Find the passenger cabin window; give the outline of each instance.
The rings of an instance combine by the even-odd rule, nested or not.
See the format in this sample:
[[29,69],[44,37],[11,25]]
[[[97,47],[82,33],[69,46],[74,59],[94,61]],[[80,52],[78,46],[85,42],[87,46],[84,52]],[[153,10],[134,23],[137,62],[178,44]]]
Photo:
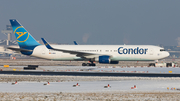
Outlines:
[[160,51],[165,51],[165,49],[160,49]]

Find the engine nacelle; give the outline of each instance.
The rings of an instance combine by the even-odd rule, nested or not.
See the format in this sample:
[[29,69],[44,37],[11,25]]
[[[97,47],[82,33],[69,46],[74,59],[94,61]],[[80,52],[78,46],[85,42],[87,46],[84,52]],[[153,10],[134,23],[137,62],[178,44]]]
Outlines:
[[111,56],[99,56],[99,63],[108,63],[106,64],[110,63],[110,59],[108,58]]
[[98,61],[99,63],[110,64],[118,64],[120,62],[118,61],[112,61],[110,60],[110,56],[104,55],[103,56],[99,56],[99,58],[95,58],[95,61]]

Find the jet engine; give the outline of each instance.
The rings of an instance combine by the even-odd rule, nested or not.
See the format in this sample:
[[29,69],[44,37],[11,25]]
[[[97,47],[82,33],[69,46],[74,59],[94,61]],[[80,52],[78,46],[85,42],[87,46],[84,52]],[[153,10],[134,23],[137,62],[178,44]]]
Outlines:
[[95,62],[96,61],[103,64],[118,64],[120,62],[118,61],[111,61],[110,56],[106,55],[102,55],[104,56],[100,56],[97,58],[95,58]]

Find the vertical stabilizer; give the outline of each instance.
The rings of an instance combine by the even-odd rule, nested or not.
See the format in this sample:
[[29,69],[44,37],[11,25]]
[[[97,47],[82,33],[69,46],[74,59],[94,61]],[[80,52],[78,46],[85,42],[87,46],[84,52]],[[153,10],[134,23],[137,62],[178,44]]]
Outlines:
[[25,49],[33,49],[37,46],[40,45],[33,37],[16,19],[10,19],[10,22],[13,29],[13,33],[14,33],[18,43],[20,47],[20,48]]

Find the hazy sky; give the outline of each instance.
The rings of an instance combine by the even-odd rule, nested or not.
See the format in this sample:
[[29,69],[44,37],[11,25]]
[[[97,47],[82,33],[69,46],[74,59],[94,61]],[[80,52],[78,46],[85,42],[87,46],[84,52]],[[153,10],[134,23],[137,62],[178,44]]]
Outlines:
[[[75,39],[79,44],[144,44],[142,45],[148,44],[159,45],[157,44],[170,45],[178,45],[177,41],[180,36],[180,0],[0,0],[0,30],[3,30],[7,24],[10,24],[9,19],[17,19],[33,36],[37,40],[42,40],[39,38],[44,37],[47,41],[57,43],[67,43],[72,44]],[[0,35],[0,39],[7,38],[2,32]]]

